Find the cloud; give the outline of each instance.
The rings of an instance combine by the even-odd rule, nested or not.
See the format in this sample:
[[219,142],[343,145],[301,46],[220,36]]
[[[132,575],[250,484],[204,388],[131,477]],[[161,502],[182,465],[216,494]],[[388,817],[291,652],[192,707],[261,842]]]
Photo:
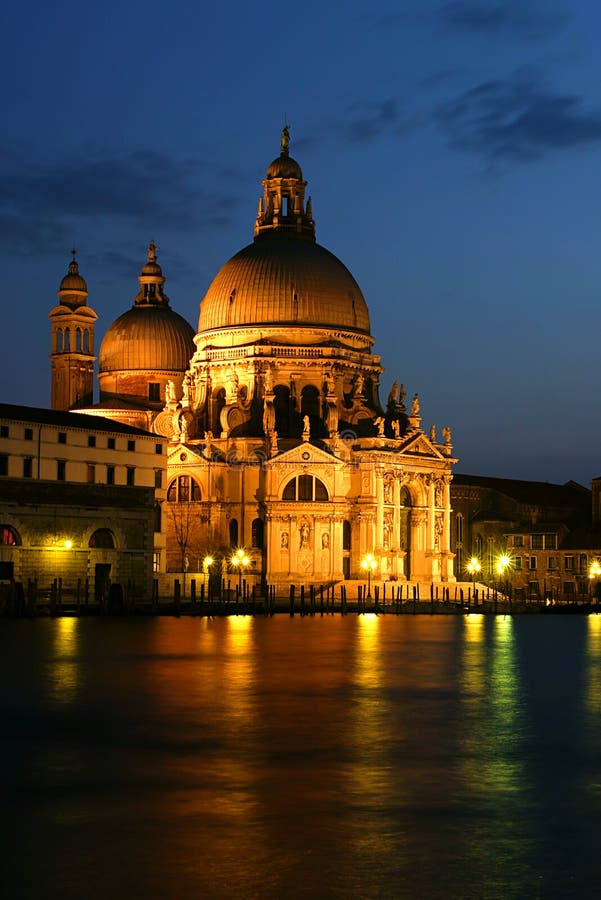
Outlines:
[[202,187],[199,177],[204,170],[207,183],[214,181],[209,167],[193,160],[179,161],[161,153],[145,150],[120,155],[105,151],[84,152],[51,161],[22,157],[0,147],[0,235],[15,252],[26,255],[63,246],[66,234],[73,234],[73,220],[114,221],[153,228],[159,225],[179,229],[194,227],[199,229],[229,224],[231,208],[239,203],[239,198]]
[[353,103],[346,111],[346,118],[342,126],[344,132],[349,140],[353,142],[366,142],[374,139],[385,133],[404,133],[412,127],[412,123],[400,112],[397,99],[386,99],[381,101],[369,101]]
[[496,0],[492,2],[484,0],[452,0],[441,5],[435,13],[436,20],[445,29],[486,36],[504,35],[530,40],[542,39],[557,31],[567,20],[567,15],[557,11],[543,10],[537,3],[526,0]]
[[474,153],[493,165],[505,161],[527,162],[539,159],[552,152],[588,146],[601,141],[601,111],[586,109],[582,96],[555,93],[543,87],[534,79],[515,78],[506,81],[494,80],[484,82],[465,92],[455,99],[442,104],[435,113],[435,118],[446,134],[451,146]]

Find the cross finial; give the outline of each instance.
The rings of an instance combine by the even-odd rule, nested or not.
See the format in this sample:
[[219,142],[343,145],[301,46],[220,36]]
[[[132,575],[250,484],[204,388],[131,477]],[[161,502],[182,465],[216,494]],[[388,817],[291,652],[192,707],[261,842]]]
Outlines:
[[71,253],[73,257],[73,261],[75,261],[77,253],[77,249],[76,248],[72,248],[71,251]]

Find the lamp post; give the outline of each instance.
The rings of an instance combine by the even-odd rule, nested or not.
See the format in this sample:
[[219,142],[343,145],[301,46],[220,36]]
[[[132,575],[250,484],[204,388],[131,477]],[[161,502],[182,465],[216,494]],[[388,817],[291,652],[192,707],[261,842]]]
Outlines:
[[466,566],[466,571],[470,574],[472,582],[472,589],[474,585],[475,576],[481,572],[481,564],[477,557],[472,556],[468,562]]
[[601,575],[601,565],[598,560],[594,559],[591,563],[589,567],[589,595],[592,599],[593,593],[593,580],[597,581]]
[[247,568],[250,563],[250,560],[243,548],[239,548],[231,559],[231,564],[233,567],[238,569],[238,595],[241,596],[242,588],[242,571]]
[[372,573],[377,567],[377,561],[375,557],[372,553],[367,553],[361,561],[361,566],[363,570],[367,572],[367,578],[368,582],[367,587],[367,599],[371,599],[371,577]]
[[214,561],[212,555],[206,555],[203,561],[203,567],[205,574],[206,578],[207,590],[207,597],[210,601],[211,597],[211,580],[210,582],[211,566]]
[[506,571],[509,569],[511,563],[511,559],[508,554],[501,554],[498,558],[495,565],[495,569],[499,578],[499,584],[502,589],[504,587],[503,582]]

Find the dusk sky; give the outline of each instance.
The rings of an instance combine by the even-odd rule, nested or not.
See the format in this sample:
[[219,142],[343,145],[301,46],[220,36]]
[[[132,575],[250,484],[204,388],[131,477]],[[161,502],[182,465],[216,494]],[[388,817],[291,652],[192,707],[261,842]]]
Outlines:
[[3,307],[7,315],[2,332],[3,402],[50,405],[50,311],[74,245],[98,320],[96,348],[111,322],[132,305],[149,240],[156,240],[172,307],[196,326],[200,300],[223,263],[251,240],[262,180],[269,162],[278,154],[281,127],[290,122],[291,154],[301,164],[312,200],[318,241],[341,259],[357,279],[370,309],[375,348],[385,368],[379,397],[384,405],[393,379],[420,395],[423,428],[451,426],[459,472],[584,484],[601,474],[600,353],[601,319],[601,5],[593,0],[489,2],[485,0],[263,3],[121,2],[24,2],[5,6],[0,18],[2,38],[3,127],[0,145],[0,243]]

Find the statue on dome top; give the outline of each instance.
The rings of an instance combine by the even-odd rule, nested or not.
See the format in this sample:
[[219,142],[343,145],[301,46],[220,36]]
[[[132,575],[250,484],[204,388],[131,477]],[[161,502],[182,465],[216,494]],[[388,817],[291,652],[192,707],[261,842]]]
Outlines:
[[290,135],[290,127],[287,123],[283,128],[281,134],[281,140],[280,151],[281,155],[287,156],[289,151]]
[[155,240],[151,240],[148,246],[148,263],[152,263],[156,262],[158,248],[154,241]]

